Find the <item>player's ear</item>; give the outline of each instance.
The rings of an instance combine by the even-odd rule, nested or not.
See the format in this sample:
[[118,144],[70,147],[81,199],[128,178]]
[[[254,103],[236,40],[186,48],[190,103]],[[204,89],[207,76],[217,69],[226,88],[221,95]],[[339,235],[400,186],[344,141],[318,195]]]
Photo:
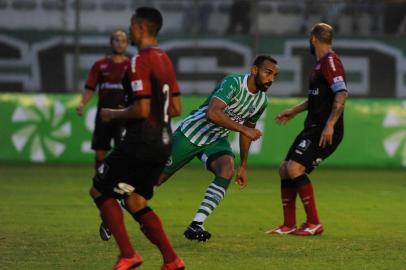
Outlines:
[[142,21],[141,25],[140,23],[141,32],[145,35],[149,34],[149,32],[148,25],[146,21]]
[[251,74],[253,75],[257,75],[258,71],[258,67],[255,65],[254,64],[251,68]]
[[313,34],[310,39],[313,46],[314,46],[317,41],[317,39]]

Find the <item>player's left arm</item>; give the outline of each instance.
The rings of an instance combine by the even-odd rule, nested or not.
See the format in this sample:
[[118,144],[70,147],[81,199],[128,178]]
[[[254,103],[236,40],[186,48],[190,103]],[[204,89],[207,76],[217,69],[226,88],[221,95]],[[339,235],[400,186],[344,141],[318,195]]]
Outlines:
[[[247,168],[247,164],[250,146],[252,141],[250,138],[242,133],[239,133],[239,137],[240,157],[240,165],[237,172],[235,179],[235,181],[241,188],[242,189],[246,187],[248,183],[247,172],[246,173]],[[250,128],[254,128],[257,126],[254,124],[249,122],[245,122],[244,125]]]
[[[239,136],[240,158],[240,165],[236,175],[235,182],[243,188],[247,185],[248,181],[247,174],[246,175],[247,164],[250,146],[252,141],[249,137],[242,133],[241,132]],[[265,103],[254,115],[244,121],[244,126],[254,129],[256,128],[256,124],[259,119],[266,109],[268,104],[269,103]]]
[[319,146],[324,148],[328,144],[332,145],[333,141],[334,127],[337,121],[343,113],[345,105],[348,95],[347,87],[345,81],[344,69],[341,62],[337,59],[331,58],[327,66],[323,67],[323,74],[328,82],[330,83],[330,88],[335,94],[334,100],[329,117],[321,134],[319,142]]
[[344,110],[346,100],[348,96],[348,92],[345,90],[341,90],[343,91],[338,92],[335,94],[334,103],[333,103],[331,112],[320,138],[319,145],[319,146],[324,148],[327,144],[332,144],[333,140],[334,128],[335,124],[342,114]]

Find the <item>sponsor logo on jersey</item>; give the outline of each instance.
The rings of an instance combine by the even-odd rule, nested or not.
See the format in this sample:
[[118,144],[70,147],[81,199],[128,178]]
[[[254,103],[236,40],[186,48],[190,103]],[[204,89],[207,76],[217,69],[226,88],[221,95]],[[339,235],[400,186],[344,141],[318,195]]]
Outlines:
[[250,106],[249,111],[250,114],[254,113],[256,109],[254,106]]
[[[234,91],[236,90],[234,86],[233,88],[231,85],[230,89],[233,91],[229,91],[227,95],[227,98],[230,99]],[[223,90],[223,88],[220,89]]]
[[135,80],[131,82],[132,90],[134,92],[138,91],[142,91],[143,89],[143,84],[142,80]]
[[101,64],[100,67],[100,69],[104,69],[108,67],[108,65],[106,64]]
[[225,111],[226,115],[227,115],[236,122],[240,122],[239,123],[244,121],[244,119],[233,111],[229,109],[226,109]]
[[122,84],[120,83],[115,84],[111,83],[102,83],[100,87],[102,89],[117,89],[122,90],[123,88]]

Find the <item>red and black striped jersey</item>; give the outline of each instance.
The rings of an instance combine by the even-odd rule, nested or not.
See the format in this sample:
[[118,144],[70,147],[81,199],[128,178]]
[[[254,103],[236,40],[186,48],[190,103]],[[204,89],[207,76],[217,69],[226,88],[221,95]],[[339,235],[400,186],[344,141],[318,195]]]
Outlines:
[[[333,51],[318,60],[312,72],[310,77],[308,97],[308,113],[305,122],[305,127],[319,127],[324,128],[325,124],[330,116],[336,92],[347,91],[346,78],[344,68],[340,59]],[[343,113],[335,124],[335,130],[343,130]]]
[[95,62],[90,71],[84,88],[91,90],[97,90],[99,98],[98,101],[98,108],[113,108],[115,109],[125,105],[124,98],[124,89],[122,83],[123,78],[130,67],[130,60],[128,59],[120,63],[116,63],[109,57],[105,57]]
[[174,68],[172,62],[169,57],[161,48],[155,47],[149,47],[143,49],[135,56],[131,60],[131,65],[128,75],[130,79],[129,86],[132,92],[132,99],[137,100],[146,98],[150,99],[150,113],[148,119],[127,121],[127,132],[131,132],[144,140],[152,141],[157,140],[169,146],[171,133],[170,126],[170,117],[168,114],[168,108],[171,96],[180,95],[179,87],[177,82]]

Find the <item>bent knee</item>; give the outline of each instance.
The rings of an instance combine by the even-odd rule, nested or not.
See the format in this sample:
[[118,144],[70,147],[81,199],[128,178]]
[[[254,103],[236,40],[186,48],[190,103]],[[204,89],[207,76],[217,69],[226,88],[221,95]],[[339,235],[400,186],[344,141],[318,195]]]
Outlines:
[[286,163],[288,164],[285,165],[287,176],[291,179],[293,179],[305,173],[305,167],[302,165],[294,161],[291,160]]
[[126,206],[131,213],[135,213],[144,208],[148,206],[148,202],[145,198],[140,195],[136,193],[133,193],[125,200]]
[[214,173],[216,176],[220,176],[226,179],[231,180],[233,177],[235,173],[234,164],[234,160],[231,156],[225,155],[215,160],[211,163],[210,168]]
[[235,173],[235,170],[233,165],[229,165],[231,166],[227,166],[223,167],[217,175],[218,175],[226,179],[230,180],[234,177]]

